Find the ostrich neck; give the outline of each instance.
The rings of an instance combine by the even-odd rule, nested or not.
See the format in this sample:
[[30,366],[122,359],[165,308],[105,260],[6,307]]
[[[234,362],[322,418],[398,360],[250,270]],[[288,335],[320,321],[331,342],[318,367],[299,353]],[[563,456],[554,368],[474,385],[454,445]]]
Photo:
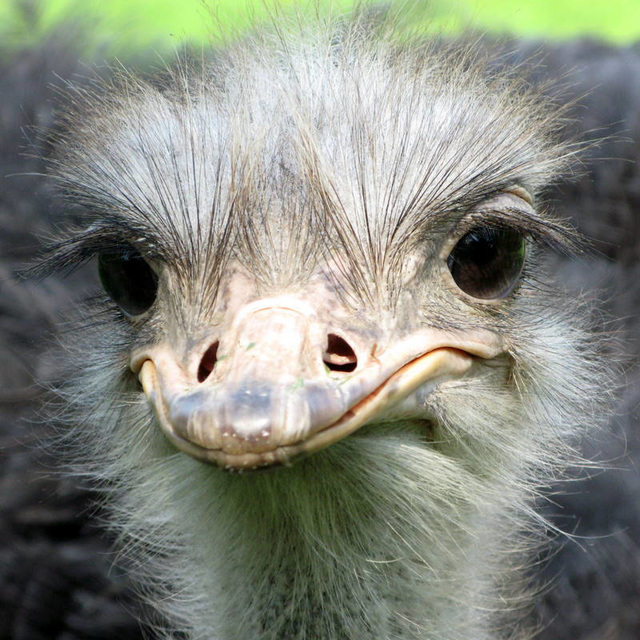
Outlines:
[[[175,566],[178,576],[183,575],[183,592],[199,590],[188,598],[191,611],[184,615],[194,626],[194,637],[220,640],[345,639],[421,638],[442,640],[465,637],[489,638],[482,608],[495,608],[495,593],[486,576],[496,568],[488,566],[490,536],[468,536],[470,528],[477,532],[477,505],[489,506],[468,476],[422,443],[405,435],[401,438],[368,436],[352,438],[291,468],[261,474],[231,475],[199,465],[198,472],[208,476],[206,495],[190,495],[178,501],[181,506],[180,524],[189,531],[188,560],[182,556]],[[435,469],[426,479],[423,469]]]

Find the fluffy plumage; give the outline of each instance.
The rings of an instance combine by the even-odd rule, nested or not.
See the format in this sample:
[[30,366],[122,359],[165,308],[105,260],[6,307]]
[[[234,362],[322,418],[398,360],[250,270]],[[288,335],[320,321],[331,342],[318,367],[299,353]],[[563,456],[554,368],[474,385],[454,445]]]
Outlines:
[[[112,498],[113,520],[139,577],[150,576],[158,606],[190,637],[305,638],[492,638],[519,634],[512,612],[520,606],[519,566],[525,561],[532,516],[531,500],[565,460],[568,445],[594,420],[606,389],[585,304],[565,301],[544,274],[544,244],[572,245],[571,232],[545,211],[502,199],[516,187],[527,189],[537,203],[573,153],[557,139],[558,120],[546,99],[487,64],[435,48],[399,48],[371,36],[356,23],[244,42],[189,79],[183,69],[160,88],[128,76],[98,92],[78,93],[52,169],[79,210],[77,227],[68,231],[48,262],[62,266],[133,244],[161,268],[160,301],[147,319],[132,322],[101,297],[82,310],[81,326],[68,349],[73,382],[62,391],[68,404],[64,417],[88,471]],[[200,332],[215,312],[227,312],[234,299],[310,290],[319,274],[337,294],[329,309],[376,321],[401,337],[416,327],[489,330],[502,336],[507,347],[500,358],[476,365],[472,375],[417,393],[423,416],[387,413],[351,436],[291,467],[264,474],[231,475],[173,450],[162,434],[127,362],[132,346]],[[441,249],[470,219],[515,226],[532,239],[523,280],[507,300],[492,305],[462,300],[441,284]],[[237,273],[250,274],[249,293],[230,291]]]

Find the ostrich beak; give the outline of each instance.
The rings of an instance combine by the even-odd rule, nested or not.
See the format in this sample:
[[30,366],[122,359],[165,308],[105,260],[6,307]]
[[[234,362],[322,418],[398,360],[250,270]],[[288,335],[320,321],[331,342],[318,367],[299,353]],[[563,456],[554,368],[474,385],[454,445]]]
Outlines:
[[220,342],[218,359],[210,375],[201,382],[193,381],[167,346],[159,346],[137,355],[132,363],[164,434],[176,447],[198,459],[236,470],[289,464],[296,458],[318,451],[342,439],[424,386],[435,387],[444,381],[461,377],[470,369],[476,359],[493,357],[501,351],[495,334],[479,332],[463,337],[437,330],[422,331],[398,341],[391,347],[368,357],[358,357],[358,365],[353,372],[332,371],[325,364],[326,333],[317,330],[319,324],[313,313],[298,305],[278,303],[251,305],[233,325],[226,340]]

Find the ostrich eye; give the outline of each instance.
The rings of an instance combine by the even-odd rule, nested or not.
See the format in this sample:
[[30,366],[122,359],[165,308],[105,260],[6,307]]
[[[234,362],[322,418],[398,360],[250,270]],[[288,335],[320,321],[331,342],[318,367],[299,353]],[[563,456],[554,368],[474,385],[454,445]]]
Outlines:
[[137,316],[148,310],[155,301],[157,293],[157,276],[148,264],[136,250],[130,250],[129,252],[114,254],[101,254],[98,259],[98,271],[101,282],[107,294],[128,316]]
[[521,274],[525,258],[525,239],[519,231],[513,229],[496,227],[478,227],[471,230],[460,239],[448,257],[447,263],[454,280],[460,289],[469,295],[482,300],[502,298],[509,294]]

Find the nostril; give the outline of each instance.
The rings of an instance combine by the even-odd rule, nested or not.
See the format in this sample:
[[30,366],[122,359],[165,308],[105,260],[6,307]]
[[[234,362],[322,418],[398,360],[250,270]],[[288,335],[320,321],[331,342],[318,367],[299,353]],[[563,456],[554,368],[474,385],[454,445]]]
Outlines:
[[352,347],[342,338],[334,334],[328,334],[327,339],[327,347],[323,356],[323,360],[328,369],[332,371],[351,372],[355,370],[357,365],[357,357]]
[[218,340],[209,347],[202,357],[197,374],[198,382],[203,382],[208,378],[215,366],[217,360]]

